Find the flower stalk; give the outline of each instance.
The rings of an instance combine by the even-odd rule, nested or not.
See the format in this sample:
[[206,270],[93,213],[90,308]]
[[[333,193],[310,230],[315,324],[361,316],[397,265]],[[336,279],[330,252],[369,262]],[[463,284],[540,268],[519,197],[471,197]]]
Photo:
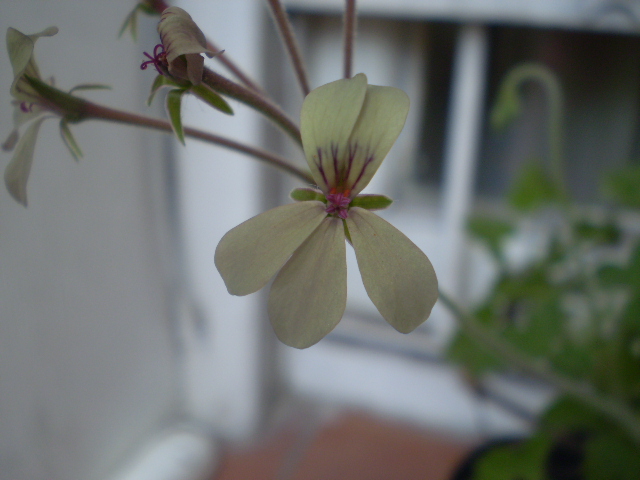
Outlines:
[[260,94],[244,86],[240,85],[205,67],[202,82],[216,92],[234,99],[251,107],[263,114],[272,121],[293,139],[298,145],[302,145],[300,130],[297,125],[282,109]]
[[307,96],[310,91],[309,83],[305,65],[291,24],[288,16],[280,0],[267,0],[277,27],[287,51],[303,95]]
[[344,16],[344,61],[343,70],[345,79],[351,78],[352,74],[352,70],[354,47],[355,36],[357,25],[356,4],[356,0],[346,0]]
[[[255,158],[298,178],[308,184],[313,184],[313,179],[309,173],[297,167],[285,158],[270,152],[243,144],[239,142],[217,135],[190,127],[184,127],[185,136],[236,151]],[[83,119],[91,119],[109,121],[162,131],[168,133],[172,133],[172,128],[169,122],[162,120],[113,109],[85,101],[83,108]]]

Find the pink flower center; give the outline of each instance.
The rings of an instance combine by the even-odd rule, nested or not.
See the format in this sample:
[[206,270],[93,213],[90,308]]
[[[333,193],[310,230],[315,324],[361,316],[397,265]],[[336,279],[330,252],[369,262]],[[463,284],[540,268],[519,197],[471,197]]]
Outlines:
[[327,203],[326,213],[331,214],[336,214],[339,218],[344,219],[348,218],[348,207],[352,199],[349,196],[349,191],[342,192],[338,193],[333,188],[330,193],[326,195]]
[[162,44],[157,44],[154,49],[153,56],[146,52],[142,52],[149,60],[142,63],[140,67],[144,71],[151,64],[153,64],[158,73],[164,75],[164,72],[168,69],[168,64],[166,58],[166,53]]

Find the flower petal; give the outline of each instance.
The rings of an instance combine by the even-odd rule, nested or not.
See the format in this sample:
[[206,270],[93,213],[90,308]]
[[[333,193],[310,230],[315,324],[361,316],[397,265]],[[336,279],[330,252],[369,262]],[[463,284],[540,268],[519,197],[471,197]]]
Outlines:
[[215,264],[222,277],[229,292],[234,295],[247,295],[260,289],[270,280],[299,246],[318,226],[326,216],[325,206],[322,202],[312,201],[291,204],[277,207],[252,218],[237,226],[224,235],[216,249],[215,256]]
[[42,117],[31,124],[16,145],[14,154],[4,173],[5,184],[9,192],[14,199],[26,207],[27,205],[27,194],[26,187],[31,168],[37,135],[42,122],[48,117]]
[[403,129],[409,109],[409,98],[401,89],[369,85],[366,94],[362,109],[349,139],[352,153],[347,184],[351,186],[351,194],[352,198],[366,187]]
[[276,334],[283,343],[296,348],[306,348],[318,342],[335,327],[342,317],[346,306],[347,286],[346,248],[343,224],[341,220],[333,217],[326,217],[320,225],[296,251],[278,274],[272,285],[268,303],[269,316]]
[[367,77],[363,74],[359,74],[351,79],[338,80],[314,89],[305,99],[301,111],[301,133],[305,154],[314,179],[319,187],[326,193],[329,185],[334,185],[336,177],[342,166],[339,161],[347,156],[348,140],[360,113],[367,89]]
[[396,228],[375,214],[358,207],[350,208],[346,222],[366,291],[379,312],[395,329],[403,333],[409,333],[427,319],[438,297],[438,291],[436,274],[429,260],[423,252]]
[[7,48],[14,75],[14,80],[11,87],[11,92],[14,97],[20,98],[20,91],[24,86],[30,94],[32,89],[22,84],[19,89],[18,83],[24,73],[32,77],[40,78],[39,72],[36,64],[33,58],[33,53],[36,40],[43,36],[54,36],[58,31],[57,27],[50,27],[40,32],[32,35],[26,35],[13,28],[8,28],[6,38]]
[[204,59],[199,55],[204,52],[209,58],[221,52],[215,52],[207,48],[206,38],[204,34],[186,11],[178,7],[168,7],[163,12],[157,28],[166,52],[166,58],[169,65],[169,72],[173,75],[184,77],[184,63],[175,61],[181,56],[185,54],[186,64],[186,77],[193,85],[198,85],[202,79]]

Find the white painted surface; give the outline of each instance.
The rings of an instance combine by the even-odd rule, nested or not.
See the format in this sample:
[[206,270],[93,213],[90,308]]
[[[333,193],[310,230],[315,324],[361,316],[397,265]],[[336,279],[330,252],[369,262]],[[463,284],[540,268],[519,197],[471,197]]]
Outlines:
[[[200,319],[187,316],[183,324],[186,346],[187,407],[190,413],[212,425],[221,433],[232,438],[246,438],[255,428],[260,409],[261,340],[265,334],[272,335],[263,311],[258,309],[260,294],[246,297],[235,297],[228,294],[214,263],[214,251],[221,237],[230,229],[264,210],[259,201],[260,177],[257,163],[243,155],[193,141],[187,140],[187,148],[178,147],[180,209],[192,307],[189,312],[198,312]],[[251,76],[257,79],[261,62],[259,45],[262,23],[263,5],[253,0],[239,0],[232,2],[219,0],[214,2],[184,1],[180,3],[200,25],[204,32]],[[254,111],[236,102],[229,101],[236,114],[231,117],[202,106],[191,98],[183,108],[185,124],[198,125],[202,128],[256,146],[261,119]],[[212,67],[226,75],[219,63],[211,60]]]
[[[30,206],[26,209],[14,202],[3,187],[0,192],[0,480],[94,480],[104,478],[151,429],[164,420],[176,406],[176,361],[170,331],[170,307],[167,294],[168,256],[163,200],[160,136],[125,127],[94,122],[71,127],[86,157],[79,163],[74,162],[61,142],[55,119],[44,122],[38,140],[28,188]],[[126,0],[94,2],[32,0],[25,2],[0,0],[0,32],[11,26],[30,34],[54,24],[61,28],[57,37],[40,39],[35,49],[42,76],[54,75],[58,86],[67,89],[79,83],[104,83],[112,85],[114,90],[85,93],[88,98],[124,109],[144,111],[144,93],[151,79],[140,75],[141,48],[128,39],[116,40],[118,29],[132,2]],[[3,41],[0,59],[0,135],[4,138],[12,128],[9,89],[12,79]],[[10,160],[10,154],[0,153],[2,167]]]

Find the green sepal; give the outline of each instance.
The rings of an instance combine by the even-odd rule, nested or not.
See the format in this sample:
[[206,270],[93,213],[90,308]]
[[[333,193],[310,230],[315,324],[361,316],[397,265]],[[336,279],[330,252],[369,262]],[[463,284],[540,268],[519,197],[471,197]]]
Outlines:
[[218,94],[205,85],[200,84],[200,85],[191,86],[190,90],[193,94],[203,101],[208,104],[212,107],[226,114],[233,115],[234,113],[232,109],[226,101]]
[[350,203],[350,207],[358,207],[363,208],[367,210],[380,210],[388,208],[393,202],[393,200],[385,195],[367,194],[363,194],[355,197]]
[[125,31],[129,30],[132,38],[135,42],[137,39],[137,16],[140,5],[136,5],[132,11],[128,14],[123,23],[119,31],[117,38],[121,38]]
[[120,29],[118,34],[118,38],[121,38],[124,33],[127,29],[129,30],[133,40],[136,41],[137,39],[137,18],[138,12],[142,12],[151,15],[158,15],[159,17],[159,12],[146,3],[138,3],[134,8],[127,16],[124,21]]
[[84,156],[80,148],[72,134],[69,128],[68,123],[64,118],[60,122],[60,132],[64,143],[75,160],[78,161]]
[[181,103],[183,94],[185,93],[185,89],[173,89],[167,94],[166,101],[166,108],[173,131],[180,142],[185,145],[184,133],[181,118]]
[[174,87],[178,89],[185,90],[189,84],[185,82],[178,82],[171,78],[161,74],[159,74],[154,80],[150,92],[150,94],[147,100],[147,106],[150,106],[158,90],[164,87]]
[[86,90],[111,90],[112,88],[111,86],[102,84],[80,84],[70,89],[68,93],[71,94],[75,91]]
[[84,115],[84,109],[86,101],[55,88],[36,78],[24,74],[24,78],[41,97],[60,109],[64,111],[66,120],[73,123],[83,120]]
[[321,201],[326,204],[326,199],[324,195],[319,191],[315,189],[311,188],[296,188],[290,193],[290,197],[294,200],[299,202],[304,201]]

